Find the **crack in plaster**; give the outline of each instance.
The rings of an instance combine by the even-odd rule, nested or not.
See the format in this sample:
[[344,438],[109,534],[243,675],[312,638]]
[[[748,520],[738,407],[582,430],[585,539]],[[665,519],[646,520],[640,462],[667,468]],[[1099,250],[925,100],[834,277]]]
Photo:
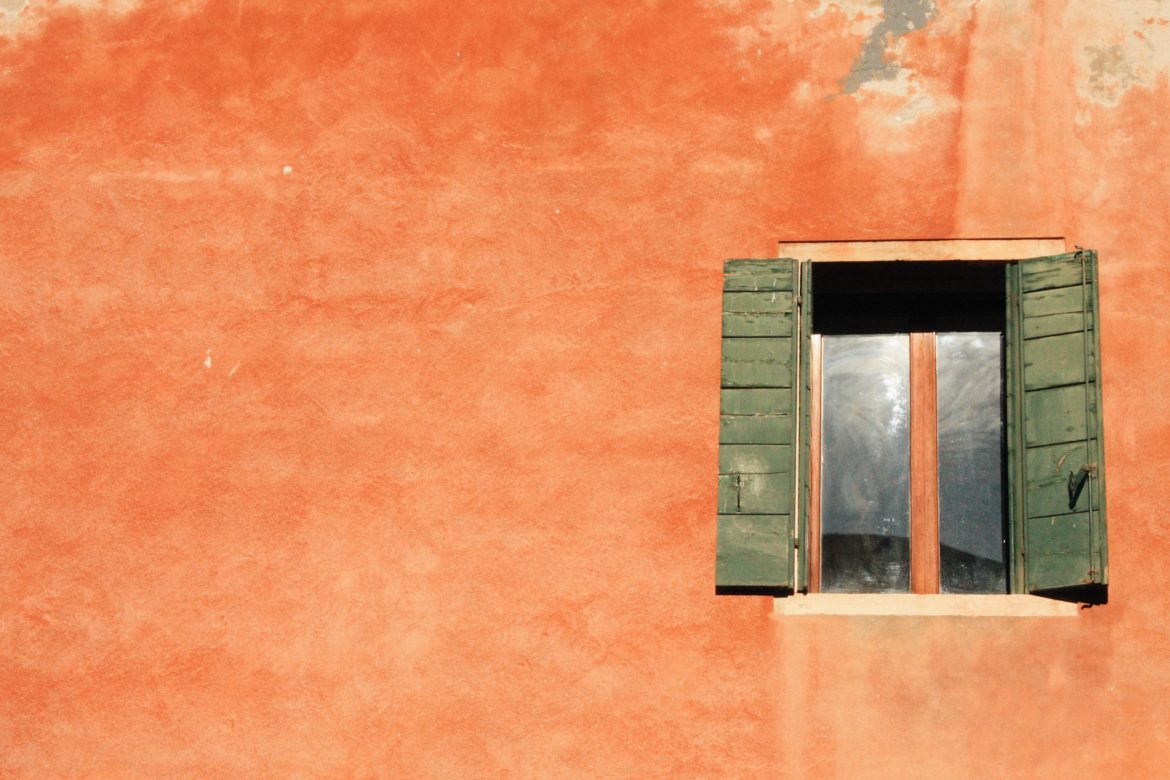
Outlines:
[[842,92],[846,94],[856,93],[863,85],[873,81],[888,81],[897,79],[901,70],[896,58],[887,62],[886,55],[887,49],[897,38],[925,27],[937,13],[933,0],[883,0],[883,18],[865,40],[861,52],[847,75],[842,81]]

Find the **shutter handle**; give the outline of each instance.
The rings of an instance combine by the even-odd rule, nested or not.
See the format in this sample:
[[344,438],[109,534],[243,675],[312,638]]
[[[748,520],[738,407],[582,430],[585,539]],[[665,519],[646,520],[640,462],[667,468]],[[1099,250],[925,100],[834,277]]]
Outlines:
[[1087,481],[1095,470],[1094,468],[1088,465],[1083,465],[1079,471],[1074,473],[1070,471],[1068,481],[1069,509],[1074,509],[1082,491]]

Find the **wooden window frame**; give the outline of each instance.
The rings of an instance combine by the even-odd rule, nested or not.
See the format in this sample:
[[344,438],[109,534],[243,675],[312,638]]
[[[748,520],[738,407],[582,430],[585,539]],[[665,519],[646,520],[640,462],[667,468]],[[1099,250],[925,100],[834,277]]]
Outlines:
[[[911,594],[940,594],[940,568],[938,490],[938,448],[936,331],[915,331],[910,333],[910,516]],[[814,242],[780,242],[780,257],[801,257],[816,262],[974,261],[1007,263],[1028,257],[1054,255],[1066,251],[1065,239],[1057,237],[1013,239],[974,239],[907,241]],[[821,583],[820,548],[822,395],[821,380],[823,349],[821,335],[813,333],[810,342],[808,389],[809,423],[807,530],[807,592],[819,594]]]
[[[936,332],[913,332],[909,334],[910,422],[910,593],[939,594],[940,568],[938,490],[938,432],[937,409]],[[809,389],[810,415],[809,448],[809,478],[810,492],[808,509],[809,545],[809,592],[820,592],[821,502],[822,369],[823,345],[821,334],[813,333],[811,339]]]

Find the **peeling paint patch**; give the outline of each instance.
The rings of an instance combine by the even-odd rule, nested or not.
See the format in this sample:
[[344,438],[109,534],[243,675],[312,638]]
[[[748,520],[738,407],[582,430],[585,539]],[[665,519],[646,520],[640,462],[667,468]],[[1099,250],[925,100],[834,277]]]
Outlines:
[[53,5],[60,8],[77,8],[83,10],[91,10],[115,14],[124,14],[133,11],[141,4],[141,0],[58,0]]
[[933,0],[883,0],[883,18],[865,40],[860,54],[842,82],[842,91],[847,94],[855,93],[864,85],[870,82],[897,79],[900,69],[896,58],[887,59],[887,52],[896,39],[911,32],[923,29],[937,13]]
[[[868,37],[883,18],[883,0],[820,0],[819,5],[807,13],[810,19],[818,19],[828,14],[833,14],[833,24],[847,35]],[[797,0],[787,0],[791,3]]]
[[849,15],[854,15],[867,12],[882,5],[882,0],[820,0],[818,7],[810,12],[810,16],[817,17],[831,10]]
[[1126,91],[1130,85],[1139,80],[1121,45],[1084,47],[1089,59],[1089,76],[1087,88],[1089,93],[1099,102],[1112,105],[1116,104],[1120,95]]
[[862,137],[867,152],[878,157],[894,153],[911,153],[933,142],[931,134],[927,130],[959,109],[958,100],[946,92],[945,86],[933,80],[927,79],[900,68],[891,80],[868,82],[857,94],[859,106],[859,126],[865,128]]
[[[826,23],[851,35],[867,36],[881,20],[882,0],[822,0],[818,6],[809,11],[808,0],[773,0],[762,7],[753,8],[749,23],[729,30],[728,35],[740,51],[746,51],[779,44],[790,45],[793,34],[810,21],[831,14],[831,20]],[[704,0],[707,5],[732,11],[746,11],[737,0]]]
[[[1077,89],[1082,102],[1110,107],[1116,106],[1129,90],[1140,87],[1151,87],[1159,77],[1170,73],[1170,0],[1136,0],[1114,4],[1112,14],[1102,14],[1095,0],[1071,0],[1064,22],[1068,30],[1076,31],[1074,46],[1077,53]],[[1084,111],[1078,113],[1078,122],[1083,123],[1089,119]]]
[[[75,13],[79,12],[113,16],[123,16],[137,11],[143,4],[145,0],[0,0],[0,37],[15,38],[36,34],[50,18],[63,12]],[[181,15],[187,15],[202,8],[206,0],[178,0],[167,5],[171,12]]]

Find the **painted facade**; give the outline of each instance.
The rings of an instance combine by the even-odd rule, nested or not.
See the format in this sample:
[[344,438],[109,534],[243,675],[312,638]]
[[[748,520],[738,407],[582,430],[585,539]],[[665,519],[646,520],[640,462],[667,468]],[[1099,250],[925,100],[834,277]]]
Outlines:
[[[0,481],[0,775],[15,777],[973,777],[1160,776],[1170,767],[1170,598],[1165,587],[1170,444],[1165,249],[1170,239],[1170,3],[1163,0],[706,0],[540,3],[0,0],[0,414],[5,478]],[[725,257],[774,256],[777,241],[1055,236],[1098,250],[1111,581],[1108,603],[1070,618],[777,617],[766,597],[714,595],[721,270]]]

